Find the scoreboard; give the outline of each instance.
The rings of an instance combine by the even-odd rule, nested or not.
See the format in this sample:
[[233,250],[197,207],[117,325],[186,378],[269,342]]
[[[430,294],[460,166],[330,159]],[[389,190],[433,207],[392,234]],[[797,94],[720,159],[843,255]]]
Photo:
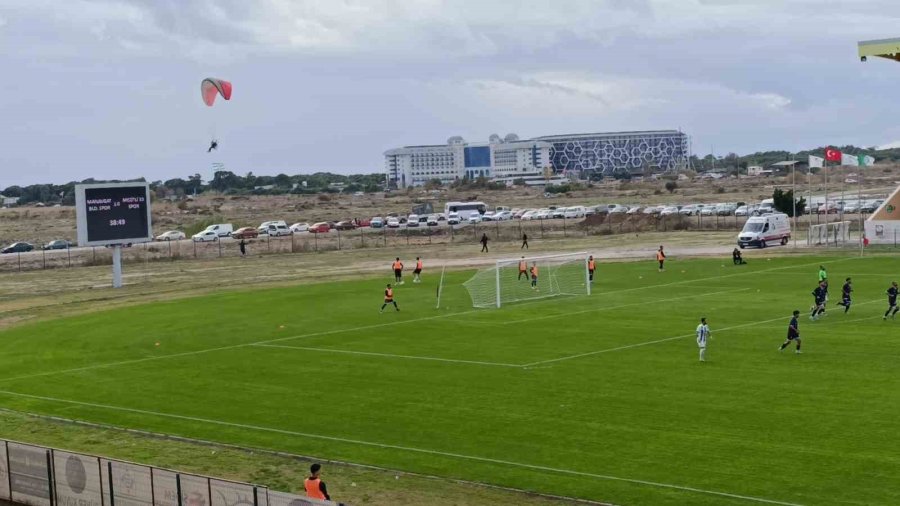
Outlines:
[[150,192],[148,183],[134,182],[136,183],[116,183],[75,185],[76,203],[78,246],[93,246],[144,242],[152,240],[150,200]]

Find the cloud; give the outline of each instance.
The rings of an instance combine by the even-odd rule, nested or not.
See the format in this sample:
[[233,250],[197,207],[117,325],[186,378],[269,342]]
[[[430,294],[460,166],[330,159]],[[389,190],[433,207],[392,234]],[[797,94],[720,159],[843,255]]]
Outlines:
[[[850,10],[842,7],[840,22],[835,24],[832,13],[839,4],[838,0],[535,0],[525,4],[512,0],[145,0],[7,0],[8,10],[36,22],[52,23],[62,30],[116,45],[121,50],[139,54],[185,55],[199,61],[211,57],[236,58],[264,54],[360,54],[422,59],[519,55],[553,49],[562,52],[579,52],[589,45],[595,49],[643,41],[659,44],[655,51],[679,50],[673,46],[693,45],[704,53],[721,49],[735,52],[749,45],[764,44],[766,38],[821,41],[822,28],[827,26],[830,39],[892,32],[900,19],[894,13],[892,0],[871,0]],[[739,44],[717,48],[713,40],[728,32],[742,38]]]

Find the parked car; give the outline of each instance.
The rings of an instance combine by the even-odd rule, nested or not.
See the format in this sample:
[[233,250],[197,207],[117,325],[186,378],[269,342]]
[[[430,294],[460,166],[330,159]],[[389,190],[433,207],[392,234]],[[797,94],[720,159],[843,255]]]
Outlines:
[[163,241],[180,240],[185,239],[186,235],[182,232],[177,230],[171,230],[163,233],[155,237],[155,241]]
[[381,228],[385,226],[384,220],[380,217],[373,217],[370,221],[370,225],[368,225],[372,228]]
[[506,210],[502,210],[494,213],[492,220],[496,221],[507,221],[512,219],[513,215],[512,211]]
[[419,215],[418,222],[421,224],[427,223],[428,215]]
[[399,228],[400,226],[400,220],[396,217],[389,217],[386,222],[387,229],[388,228]]
[[410,214],[407,219],[406,223],[407,227],[418,227],[419,225],[419,218],[417,214]]
[[308,232],[309,224],[305,222],[299,222],[292,224],[289,228],[293,233],[297,233]]
[[550,219],[551,217],[551,210],[549,209],[539,209],[535,214],[533,218],[534,219],[541,220]]
[[214,224],[208,226],[203,232],[210,231],[215,232],[217,236],[222,237],[226,237],[230,235],[233,231],[233,224]]
[[484,221],[493,221],[494,217],[494,212],[490,211],[487,211],[481,215],[481,220]]
[[0,253],[6,254],[9,253],[19,253],[32,251],[34,249],[33,245],[26,242],[15,242],[0,251]]
[[827,204],[825,203],[820,204],[816,210],[817,214],[838,214],[840,210],[839,204],[832,202],[828,202]]
[[748,216],[749,214],[749,207],[745,205],[739,207],[737,207],[733,214],[736,216]]
[[335,225],[335,229],[342,231],[354,230],[357,228],[354,222],[349,220],[343,220],[345,221],[340,221]]
[[458,213],[452,212],[450,213],[449,213],[447,217],[447,221],[449,225],[457,225],[461,223],[461,219]]
[[677,215],[679,214],[679,210],[677,206],[667,206],[669,207],[665,207],[660,213],[660,216],[666,216]]
[[583,206],[574,206],[563,209],[564,218],[568,219],[572,219],[583,218],[585,214]]
[[210,230],[208,229],[195,234],[192,237],[192,241],[197,242],[213,242],[218,241],[219,235],[216,230]]
[[716,206],[705,206],[700,210],[699,214],[702,216],[712,216],[716,215]]
[[737,208],[737,204],[724,203],[726,204],[720,204],[716,206],[716,214],[722,216],[726,216],[733,215]]
[[697,212],[698,212],[698,210],[697,206],[693,204],[683,206],[678,213],[682,215],[689,216],[691,216]]
[[860,212],[860,204],[858,203],[848,203],[843,206],[843,211],[844,213],[855,214],[859,212]]
[[520,215],[520,220],[527,221],[533,220],[537,212],[537,210],[528,210],[526,211]]
[[555,209],[551,210],[550,214],[550,218],[555,219],[561,219],[565,218],[565,213],[567,208],[563,207],[558,207]]
[[638,214],[641,212],[642,208],[641,206],[633,206],[629,208],[629,210],[625,213],[631,215]]
[[261,235],[265,234],[271,237],[288,236],[293,233],[289,227],[283,222],[271,222],[268,226],[264,228],[260,227],[257,231]]
[[328,233],[331,229],[330,223],[326,222],[319,222],[315,223],[308,228],[308,233]]
[[[73,244],[66,240],[55,240],[43,246],[43,250],[57,250],[68,249],[74,246]],[[182,238],[184,238],[184,234],[182,232]]]
[[472,213],[467,220],[469,224],[476,224],[482,221],[482,218],[481,214],[477,213]]
[[232,233],[232,237],[236,239],[247,239],[258,238],[259,234],[256,228],[252,227],[242,227]]
[[648,215],[659,214],[660,210],[660,208],[656,206],[648,206],[643,209],[642,213],[646,215]]
[[870,214],[875,212],[880,205],[880,203],[876,202],[866,202],[860,206],[859,211],[863,213],[868,213]]
[[622,205],[614,204],[613,203],[612,207],[608,207],[608,213],[611,214],[622,214],[626,213],[630,209],[627,207]]
[[439,224],[439,220],[437,215],[428,215],[426,221],[426,225],[429,226],[438,226]]

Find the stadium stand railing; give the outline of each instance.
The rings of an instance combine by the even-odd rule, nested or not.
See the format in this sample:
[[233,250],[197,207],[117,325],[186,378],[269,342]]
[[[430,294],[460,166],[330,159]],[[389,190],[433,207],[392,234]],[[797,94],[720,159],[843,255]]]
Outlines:
[[0,440],[0,501],[31,506],[333,506],[337,503],[271,490],[263,486],[198,475],[19,442]]

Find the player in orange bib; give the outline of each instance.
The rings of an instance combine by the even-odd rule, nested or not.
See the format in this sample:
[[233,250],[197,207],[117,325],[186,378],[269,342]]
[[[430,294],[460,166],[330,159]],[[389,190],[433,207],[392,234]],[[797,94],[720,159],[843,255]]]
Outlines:
[[528,280],[528,273],[527,264],[524,255],[518,263],[518,275],[517,280],[521,280],[523,276]]
[[380,312],[382,313],[387,305],[392,303],[396,310],[399,311],[399,307],[394,299],[393,289],[391,284],[387,284],[384,293],[384,302],[381,308]]
[[419,257],[416,257],[416,265],[414,271],[414,278],[413,282],[415,283],[419,283],[421,282],[420,275],[422,271],[423,267],[423,263]]
[[399,284],[403,284],[402,277],[403,264],[397,256],[395,260],[392,264],[392,268],[394,272],[395,279],[395,283]]
[[662,246],[661,244],[656,254],[656,260],[658,261],[659,265],[659,272],[663,272],[664,270],[664,264],[666,257]]
[[589,282],[593,283],[595,267],[595,260],[594,260],[592,255],[590,255],[588,261],[587,265],[589,276]]
[[531,278],[531,288],[535,290],[537,289],[538,276],[539,272],[536,262],[533,262],[532,266],[530,270]]

